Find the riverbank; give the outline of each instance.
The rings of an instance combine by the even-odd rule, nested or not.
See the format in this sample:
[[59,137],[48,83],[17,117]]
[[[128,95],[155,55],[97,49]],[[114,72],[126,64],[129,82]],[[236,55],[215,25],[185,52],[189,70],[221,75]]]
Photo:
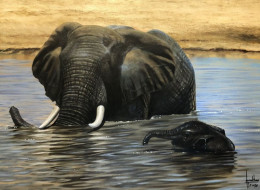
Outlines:
[[217,53],[224,52],[228,52],[256,54],[260,52],[260,31],[259,14],[260,2],[256,0],[250,0],[246,1],[238,0],[221,1],[217,0],[187,1],[172,1],[162,2],[158,0],[149,1],[147,0],[140,1],[136,0],[122,1],[124,0],[108,0],[104,1],[100,0],[95,1],[85,0],[76,3],[72,0],[64,1],[59,0],[55,1],[49,0],[32,2],[28,0],[12,0],[8,2],[0,2],[1,11],[0,14],[0,23],[1,27],[0,36],[0,54],[33,54],[37,52],[55,28],[64,22],[72,21],[87,25],[99,25],[103,26],[112,25],[127,25],[143,31],[148,31],[154,28],[164,31],[174,38],[186,52],[196,52],[201,54],[209,52]]
[[[229,50],[211,50],[191,49],[186,49],[184,48],[183,50],[189,58],[196,57],[213,57],[230,58],[234,58],[238,59],[245,58],[252,59],[256,59],[260,60],[260,52],[249,52]],[[10,49],[4,52],[0,52],[0,60],[3,59],[9,59],[28,60],[33,60],[34,58],[37,54],[39,50],[40,49],[36,48],[34,49]]]

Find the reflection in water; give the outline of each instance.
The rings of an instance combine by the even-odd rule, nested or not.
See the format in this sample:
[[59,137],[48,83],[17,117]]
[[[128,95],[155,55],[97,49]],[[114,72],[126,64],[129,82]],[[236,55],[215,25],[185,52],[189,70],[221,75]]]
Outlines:
[[[89,134],[82,128],[62,128],[54,127],[47,130],[40,130],[28,128],[18,129],[11,129],[6,126],[13,125],[7,111],[11,105],[17,106],[26,120],[31,121],[35,124],[41,123],[52,108],[52,104],[44,95],[43,87],[32,77],[28,61],[10,60],[0,60],[0,116],[1,120],[0,137],[0,169],[0,186],[6,189],[42,189],[61,189],[65,188],[76,189],[105,189],[109,188],[162,189],[186,189],[190,188],[197,189],[224,189],[229,188],[246,189],[245,174],[246,169],[257,176],[260,175],[259,159],[260,155],[259,123],[260,105],[259,99],[260,87],[259,79],[260,73],[260,60],[240,59],[194,58],[192,60],[196,71],[197,83],[197,111],[187,115],[155,116],[152,120],[128,122],[107,122],[101,130]],[[146,146],[142,146],[142,139],[148,131],[158,129],[170,129],[190,120],[200,120],[224,128],[228,137],[236,144],[236,152],[221,154],[177,152],[173,150],[170,141],[155,138]]]
[[[16,165],[24,170],[19,172],[39,184],[33,184],[35,187],[40,184],[49,185],[56,185],[61,187],[78,188],[96,188],[101,187],[105,188],[110,186],[117,187],[141,187],[145,188],[154,187],[169,187],[169,185],[185,189],[189,187],[211,187],[205,183],[209,181],[213,178],[215,180],[214,185],[220,187],[227,177],[231,177],[234,166],[234,153],[220,155],[208,154],[191,154],[179,152],[174,152],[167,143],[158,143],[152,150],[147,147],[142,147],[140,141],[134,135],[141,136],[137,134],[137,129],[122,128],[114,124],[95,134],[89,134],[81,128],[71,129],[67,128],[63,129],[52,128],[45,132],[34,129],[18,130],[9,131],[14,134],[10,139],[11,142],[16,144],[21,151],[19,155],[21,159],[19,165]],[[20,179],[21,175],[17,175],[16,171],[11,171],[14,173],[13,180]],[[28,148],[31,151],[27,152]]]

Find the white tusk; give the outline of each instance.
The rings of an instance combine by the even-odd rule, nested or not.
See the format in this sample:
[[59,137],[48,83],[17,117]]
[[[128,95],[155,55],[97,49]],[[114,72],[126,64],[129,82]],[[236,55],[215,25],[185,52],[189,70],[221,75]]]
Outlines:
[[99,105],[97,108],[97,113],[96,118],[94,122],[89,124],[90,127],[92,128],[96,128],[100,126],[101,125],[104,118],[105,109],[103,105]]
[[48,128],[48,125],[55,119],[57,119],[57,116],[59,113],[60,108],[57,106],[55,106],[53,110],[46,120],[39,126],[39,130],[40,129]]

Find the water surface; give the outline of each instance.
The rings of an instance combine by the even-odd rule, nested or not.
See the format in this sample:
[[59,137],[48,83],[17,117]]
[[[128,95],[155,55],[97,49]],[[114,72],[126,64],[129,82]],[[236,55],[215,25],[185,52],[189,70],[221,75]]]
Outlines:
[[[8,110],[11,105],[17,106],[20,110],[23,117],[32,123],[39,125],[46,117],[52,109],[53,104],[44,94],[44,89],[31,73],[31,60],[17,59],[0,59],[0,189],[7,189],[112,189],[230,189],[246,189],[245,178],[247,169],[249,178],[254,174],[256,178],[260,178],[260,82],[260,60],[255,59],[209,58],[194,57],[190,59],[195,67],[197,87],[197,111],[188,115],[181,115],[159,116],[147,121],[123,122],[107,122],[101,130],[89,134],[82,128],[63,129],[53,128],[46,130],[39,130],[30,128],[16,129],[11,129],[7,126],[13,126]],[[141,146],[142,139],[148,131],[156,129],[169,129],[190,120],[200,120],[224,128],[228,137],[236,144],[236,153],[215,154],[175,152],[168,140],[152,139],[148,146]]]

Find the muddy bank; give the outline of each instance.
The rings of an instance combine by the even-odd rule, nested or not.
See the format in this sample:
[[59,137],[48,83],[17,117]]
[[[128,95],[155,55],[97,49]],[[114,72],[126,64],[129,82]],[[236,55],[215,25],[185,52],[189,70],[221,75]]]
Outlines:
[[260,31],[259,14],[260,2],[257,0],[250,0],[246,1],[238,0],[221,1],[217,0],[187,1],[163,1],[155,0],[151,1],[145,0],[142,1],[132,0],[125,1],[121,0],[100,0],[92,1],[88,0],[76,1],[72,0],[64,1],[59,0],[55,1],[51,0],[39,1],[34,2],[27,0],[12,0],[7,2],[0,2],[1,11],[0,12],[0,49],[2,54],[17,53],[33,53],[38,50],[57,26],[64,22],[72,21],[87,25],[99,25],[103,26],[112,25],[127,25],[143,31],[148,31],[154,28],[159,29],[164,31],[176,39],[181,46],[188,51],[206,52],[209,51],[214,52],[225,51],[240,52],[244,53],[249,52],[260,52]]

